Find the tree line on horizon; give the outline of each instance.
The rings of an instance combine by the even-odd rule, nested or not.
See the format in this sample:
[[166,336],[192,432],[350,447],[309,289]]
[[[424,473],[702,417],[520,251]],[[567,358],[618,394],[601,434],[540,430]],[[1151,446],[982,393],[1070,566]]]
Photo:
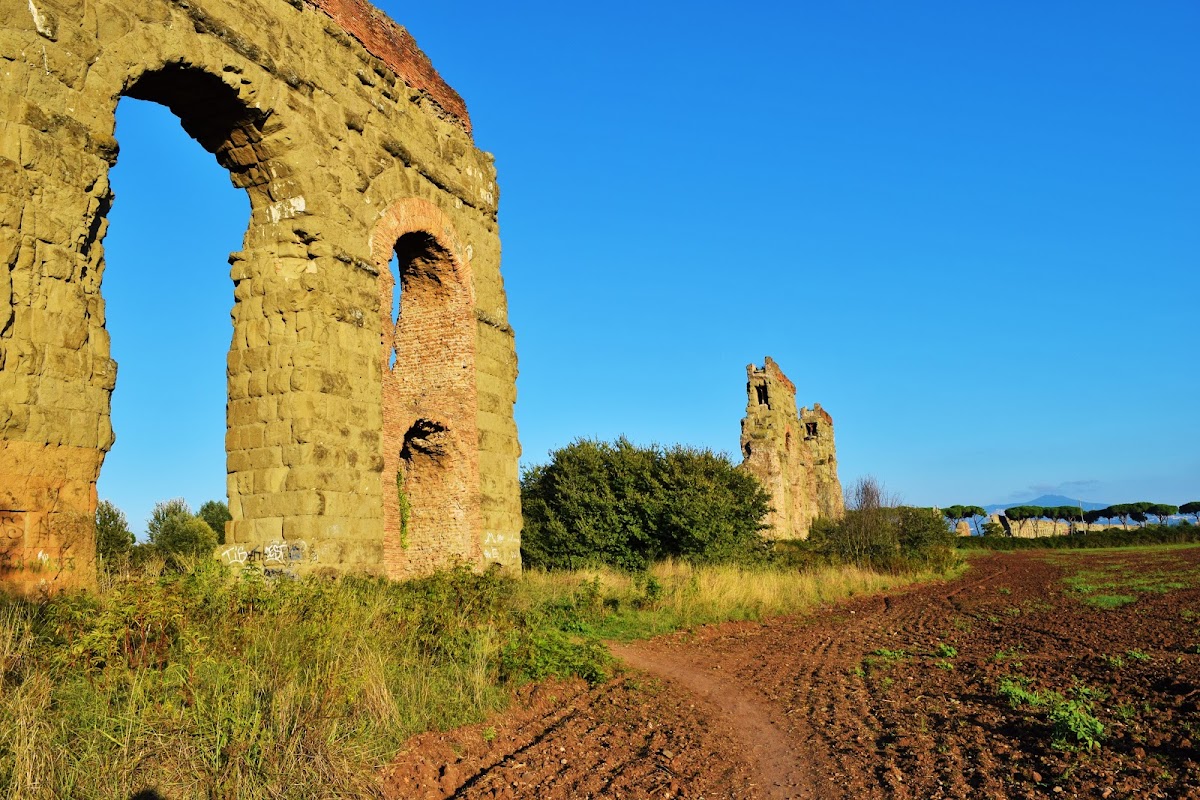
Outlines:
[[[1178,506],[1174,505],[1142,501],[1133,503],[1115,504],[1104,508],[1084,511],[1080,506],[1046,506],[1026,505],[1014,506],[1004,510],[1004,515],[1011,521],[1017,523],[1018,531],[1023,532],[1024,525],[1027,521],[1044,519],[1055,522],[1096,524],[1102,520],[1119,520],[1123,528],[1127,530],[1130,520],[1142,526],[1152,517],[1156,518],[1159,524],[1166,524],[1170,517],[1178,515],[1191,516],[1196,523],[1200,525],[1200,501],[1191,501]],[[960,520],[969,519],[975,524],[976,534],[980,533],[979,518],[987,518],[987,512],[980,506],[953,505],[943,510],[943,514],[952,526]],[[986,523],[985,528],[993,523]]]

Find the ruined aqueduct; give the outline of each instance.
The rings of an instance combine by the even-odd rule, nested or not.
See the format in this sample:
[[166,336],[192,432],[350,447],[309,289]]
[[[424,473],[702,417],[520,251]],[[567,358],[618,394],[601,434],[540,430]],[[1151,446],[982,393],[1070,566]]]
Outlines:
[[[474,147],[465,103],[439,76],[405,30],[359,0],[0,0],[0,583],[24,589],[85,584],[94,573],[90,524],[100,468],[113,439],[108,402],[117,377],[105,327],[103,239],[112,198],[107,175],[117,158],[114,112],[123,95],[165,104],[250,197],[251,213],[242,250],[231,255],[233,333],[228,355],[227,484],[233,521],[226,532],[234,560],[267,549],[293,569],[332,568],[399,577],[424,572],[450,560],[519,566],[518,444],[513,416],[516,362],[500,271],[496,181],[492,158]],[[398,254],[402,287],[394,287],[389,265]],[[393,291],[403,288],[403,311],[393,319]]]

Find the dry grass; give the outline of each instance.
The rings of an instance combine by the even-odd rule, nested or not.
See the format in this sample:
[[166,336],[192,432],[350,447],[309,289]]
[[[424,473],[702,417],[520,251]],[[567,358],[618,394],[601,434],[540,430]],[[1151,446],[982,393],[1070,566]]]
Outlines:
[[[520,588],[527,604],[532,605],[552,597],[577,596],[577,602],[589,605],[590,630],[606,638],[633,639],[710,623],[735,620],[756,620],[802,612],[821,604],[887,590],[938,577],[932,574],[887,575],[853,567],[828,567],[800,570],[767,567],[701,566],[669,561],[654,566],[647,577],[605,570],[589,570],[570,572],[525,572]],[[589,587],[589,591],[581,597],[579,587]]]

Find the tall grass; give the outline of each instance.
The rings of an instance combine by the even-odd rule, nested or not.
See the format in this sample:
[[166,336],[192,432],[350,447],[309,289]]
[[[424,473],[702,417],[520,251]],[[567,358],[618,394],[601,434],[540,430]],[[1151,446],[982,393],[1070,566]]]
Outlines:
[[376,792],[372,768],[388,760],[412,733],[469,722],[502,705],[506,696],[498,656],[516,624],[503,615],[500,578],[456,571],[403,585],[362,579],[267,582],[253,572],[236,581],[216,565],[203,565],[183,575],[131,576],[99,596],[67,595],[37,605],[8,599],[0,610],[0,667],[0,797],[123,797],[151,786],[167,797],[359,797]]
[[375,774],[414,733],[466,724],[504,706],[514,684],[554,675],[603,680],[611,667],[601,638],[632,638],[728,619],[755,619],[801,611],[816,604],[893,587],[912,580],[841,567],[813,572],[663,564],[641,577],[611,572],[531,573],[515,578],[458,569],[403,584],[359,578],[268,581],[254,571],[236,577],[206,560],[172,571],[159,564],[110,580],[101,593],[64,595],[37,603],[0,597],[0,798],[120,798],[151,788],[165,798],[353,798],[378,795]]
[[[574,615],[578,630],[604,638],[635,639],[722,621],[753,620],[798,613],[827,602],[883,591],[934,577],[932,573],[913,575],[886,575],[850,566],[828,567],[802,571],[770,567],[742,567],[734,565],[697,566],[686,562],[663,561],[641,575],[605,570],[566,572],[526,572],[520,585],[521,598],[528,604],[552,608],[556,598],[568,618]],[[568,606],[561,605],[564,598],[571,598]]]

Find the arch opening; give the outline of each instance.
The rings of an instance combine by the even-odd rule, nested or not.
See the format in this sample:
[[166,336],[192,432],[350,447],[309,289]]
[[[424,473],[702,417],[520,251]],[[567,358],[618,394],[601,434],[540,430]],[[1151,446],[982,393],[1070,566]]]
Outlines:
[[150,101],[166,107],[179,121],[186,133],[206,150],[216,156],[218,163],[227,170],[234,185],[243,188],[268,183],[270,175],[262,166],[263,157],[257,146],[262,140],[268,114],[243,103],[235,90],[218,77],[206,71],[178,63],[168,63],[159,69],[142,73],[125,90],[124,95],[133,99]]
[[[141,74],[128,85],[117,105],[117,137],[123,152],[109,174],[110,190],[93,226],[95,243],[103,241],[100,291],[111,352],[120,367],[109,398],[109,412],[116,439],[101,463],[97,492],[125,510],[134,532],[142,530],[155,502],[183,495],[195,512],[208,499],[232,503],[228,444],[230,387],[228,363],[238,307],[227,265],[230,253],[240,247],[254,203],[251,188],[266,181],[267,172],[256,149],[267,115],[242,103],[235,90],[213,74],[180,64],[169,64]],[[218,168],[191,143],[216,156]]]
[[395,480],[396,491],[384,493],[385,558],[392,574],[415,574],[445,566],[449,557],[474,562],[480,558],[476,398],[474,380],[475,335],[469,286],[452,244],[424,229],[395,231],[390,249],[391,268],[380,273],[383,331],[384,475],[385,486]]

